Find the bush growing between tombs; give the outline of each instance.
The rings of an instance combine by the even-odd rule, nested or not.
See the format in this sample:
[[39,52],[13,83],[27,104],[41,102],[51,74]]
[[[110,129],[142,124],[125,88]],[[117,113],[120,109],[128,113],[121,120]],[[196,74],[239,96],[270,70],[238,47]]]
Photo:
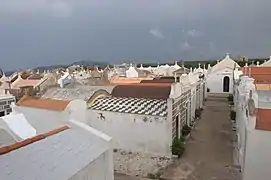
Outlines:
[[233,102],[233,95],[231,94],[227,97],[229,102]]
[[195,112],[195,118],[200,118],[201,116],[201,110],[200,109],[196,109]]
[[230,111],[230,116],[231,120],[235,120],[236,118],[236,112],[233,110]]
[[177,138],[174,138],[171,148],[171,150],[173,155],[177,155],[179,159],[181,157],[185,150],[184,141],[185,143],[185,138],[183,137],[179,138],[181,139]]
[[182,134],[183,136],[187,136],[191,131],[191,129],[188,125],[184,125],[182,129]]

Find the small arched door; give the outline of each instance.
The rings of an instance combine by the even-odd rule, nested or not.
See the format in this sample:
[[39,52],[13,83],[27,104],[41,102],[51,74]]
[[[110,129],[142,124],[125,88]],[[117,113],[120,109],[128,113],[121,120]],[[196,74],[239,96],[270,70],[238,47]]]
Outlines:
[[230,78],[227,76],[226,75],[223,79],[223,92],[229,92],[230,82]]

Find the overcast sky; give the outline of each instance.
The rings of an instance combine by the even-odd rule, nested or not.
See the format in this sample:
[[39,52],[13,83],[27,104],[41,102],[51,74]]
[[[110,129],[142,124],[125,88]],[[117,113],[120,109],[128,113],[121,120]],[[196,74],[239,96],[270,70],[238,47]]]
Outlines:
[[271,13],[270,9],[271,5],[271,0],[160,0],[22,0],[0,0],[0,57],[1,67],[6,70],[17,68],[33,67],[42,65],[65,64],[73,62],[80,59],[98,61],[104,61],[112,63],[132,60],[136,62],[169,62],[175,59],[193,60],[223,57],[226,52],[234,55],[245,55],[249,57],[269,57],[271,45],[271,27],[270,23]]

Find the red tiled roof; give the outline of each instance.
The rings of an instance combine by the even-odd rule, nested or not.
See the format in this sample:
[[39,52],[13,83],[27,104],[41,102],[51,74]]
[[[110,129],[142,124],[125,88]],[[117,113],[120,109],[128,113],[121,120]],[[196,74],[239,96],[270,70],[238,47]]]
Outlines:
[[25,95],[18,101],[16,105],[21,106],[36,108],[51,110],[56,111],[62,111],[67,107],[70,102],[71,101],[58,100],[52,99],[48,99],[36,98]]
[[115,84],[126,84],[139,83],[143,80],[151,80],[154,78],[127,78],[117,77],[119,78],[112,79],[110,82],[110,83]]
[[157,83],[151,84],[147,84],[141,83],[143,84],[137,84],[123,85],[119,85],[114,88],[111,94],[112,94],[113,97],[128,97],[137,98],[156,99],[161,99],[165,100],[168,99],[171,91],[171,84],[155,84]]
[[255,129],[262,130],[266,130],[271,131],[271,109],[263,109],[259,108],[257,111],[256,125]]
[[12,88],[18,88],[27,86],[31,86],[35,87],[42,81],[39,79],[24,79],[20,78],[18,79],[11,84]]
[[155,79],[151,80],[143,80],[139,83],[173,83],[176,81],[173,79]]
[[147,83],[141,83],[131,84],[128,86],[153,86],[157,87],[158,86],[162,87],[166,86],[170,86],[173,84],[171,83],[165,83],[167,82],[163,83],[149,82],[150,83],[145,82]]
[[21,93],[21,89],[5,89],[5,93],[7,94],[8,92],[13,95],[17,95]]
[[0,148],[0,155],[2,155],[8,153],[12,151],[23,147],[38,141],[46,138],[53,135],[61,132],[70,128],[67,126],[63,126],[59,128],[58,128],[43,134],[38,135],[34,137],[26,139],[22,141],[15,143],[11,145],[5,146]]
[[254,80],[255,78],[255,83],[262,84],[271,84],[271,67],[259,67],[255,66],[257,67],[243,67],[243,71],[244,75],[246,75],[253,78]]

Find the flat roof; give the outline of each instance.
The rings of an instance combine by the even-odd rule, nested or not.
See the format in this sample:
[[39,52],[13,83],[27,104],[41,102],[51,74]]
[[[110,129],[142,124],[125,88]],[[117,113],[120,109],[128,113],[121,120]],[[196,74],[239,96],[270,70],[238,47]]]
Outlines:
[[255,84],[256,90],[264,91],[271,90],[271,84]]
[[258,130],[264,130],[271,131],[271,109],[258,108],[257,110],[256,127],[254,127]]
[[15,104],[18,106],[23,106],[32,108],[36,108],[49,110],[58,111],[62,111],[67,107],[70,102],[70,101],[59,100],[51,99],[47,99],[37,98],[25,95]]
[[95,135],[86,131],[80,129],[72,128],[73,129],[68,129],[52,135],[5,154],[0,155],[0,167],[1,171],[0,175],[0,179],[7,180],[17,180],[21,179],[30,180],[65,180],[69,179],[89,164],[107,150],[107,146]]

